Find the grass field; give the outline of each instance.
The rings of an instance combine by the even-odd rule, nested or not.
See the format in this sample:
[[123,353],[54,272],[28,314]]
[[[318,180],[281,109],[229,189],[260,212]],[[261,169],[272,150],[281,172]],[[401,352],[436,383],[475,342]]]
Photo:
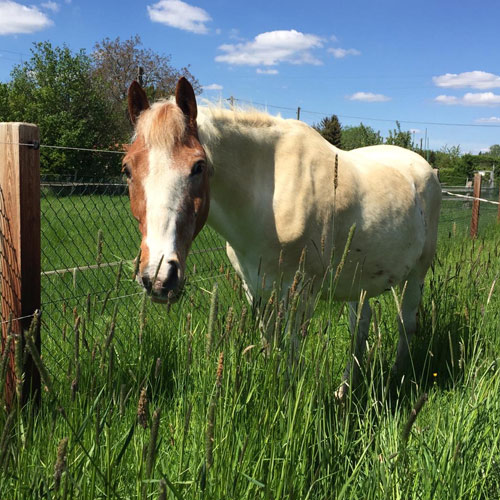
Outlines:
[[[333,398],[350,348],[344,304],[319,303],[308,331],[299,328],[302,339],[298,364],[290,362],[288,322],[293,322],[294,306],[283,308],[276,329],[281,345],[267,357],[261,353],[259,329],[241,297],[241,290],[221,251],[203,252],[224,243],[209,231],[197,241],[189,266],[191,279],[183,299],[168,310],[146,301],[131,279],[130,264],[43,275],[42,308],[43,362],[47,371],[42,408],[37,412],[30,406],[0,412],[0,498],[43,498],[324,499],[498,499],[500,495],[500,291],[500,233],[493,210],[483,212],[478,240],[467,238],[469,205],[449,201],[443,205],[438,254],[428,277],[420,315],[420,330],[413,344],[413,363],[402,386],[388,378],[397,339],[396,298],[388,293],[375,302],[363,384],[342,406]],[[102,195],[55,197],[48,193],[42,201],[43,271],[131,260],[137,251],[138,237],[124,197]],[[424,392],[428,398],[412,424],[410,414]],[[216,301],[211,288],[217,281],[219,288]]]

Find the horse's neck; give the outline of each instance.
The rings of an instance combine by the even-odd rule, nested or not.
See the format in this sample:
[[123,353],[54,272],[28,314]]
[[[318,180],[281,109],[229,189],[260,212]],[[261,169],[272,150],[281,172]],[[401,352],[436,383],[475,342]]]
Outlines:
[[256,226],[257,218],[265,217],[270,208],[273,194],[273,177],[274,139],[271,134],[266,136],[263,131],[248,129],[248,133],[243,133],[226,120],[212,121],[208,120],[199,124],[199,136],[215,172],[211,180],[211,202],[208,223],[215,229],[233,246],[238,246],[243,230],[250,239]]

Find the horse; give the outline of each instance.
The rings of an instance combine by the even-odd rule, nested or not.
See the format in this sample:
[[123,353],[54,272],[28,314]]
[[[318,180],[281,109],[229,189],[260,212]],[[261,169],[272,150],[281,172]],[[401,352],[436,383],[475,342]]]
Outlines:
[[[394,372],[402,373],[408,361],[409,344],[417,326],[417,315],[425,276],[435,255],[442,188],[433,169],[419,154],[396,146],[380,145],[344,151],[330,144],[317,131],[300,121],[281,118],[253,110],[245,111],[219,106],[198,106],[192,86],[184,77],[177,82],[174,98],[149,104],[146,94],[136,81],[128,89],[128,111],[136,131],[123,159],[123,169],[128,181],[131,210],[138,222],[142,237],[137,279],[155,302],[174,301],[182,292],[187,256],[194,239],[207,222],[227,241],[227,256],[242,281],[249,300],[271,291],[272,283],[284,282],[283,291],[292,284],[304,248],[314,248],[303,263],[303,275],[311,278],[323,276],[332,255],[334,269],[338,264],[349,237],[349,250],[334,290],[329,292],[333,299],[348,302],[351,335],[355,335],[354,363],[348,361],[337,396],[341,398],[360,373],[359,362],[365,349],[371,317],[369,299],[400,285],[404,292],[398,316],[399,336]],[[265,274],[267,285],[261,285]]]

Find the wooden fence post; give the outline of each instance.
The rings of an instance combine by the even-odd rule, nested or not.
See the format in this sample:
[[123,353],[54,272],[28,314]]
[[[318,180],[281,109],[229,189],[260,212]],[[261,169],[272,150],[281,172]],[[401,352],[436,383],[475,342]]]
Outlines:
[[[480,201],[474,198],[472,206],[472,212],[470,230],[470,234],[471,238],[476,238],[478,231],[479,217]],[[473,195],[476,198],[480,198],[481,194],[481,183],[482,177],[480,173],[476,173],[474,176]]]
[[[9,317],[13,318],[11,324],[11,333],[17,335],[24,348],[24,335],[29,328],[35,312],[40,309],[40,250],[40,184],[39,131],[36,125],[21,123],[0,123],[0,178],[1,296],[2,345],[3,353],[9,329]],[[31,356],[27,356],[23,369],[25,379],[22,388],[22,405],[31,397],[38,403],[40,402],[40,376]],[[5,398],[7,407],[11,406],[15,392],[16,381],[13,352],[13,344],[11,353],[5,388]],[[35,343],[40,353],[40,333],[39,327],[35,333]]]

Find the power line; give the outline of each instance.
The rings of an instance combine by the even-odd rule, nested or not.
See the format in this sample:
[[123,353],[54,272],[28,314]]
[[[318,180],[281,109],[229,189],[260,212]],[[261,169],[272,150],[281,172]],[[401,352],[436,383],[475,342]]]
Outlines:
[[[492,124],[481,124],[459,123],[438,122],[428,121],[406,120],[390,119],[345,115],[341,114],[315,111],[303,109],[301,107],[301,113],[305,113],[323,116],[331,115],[334,114],[340,118],[382,122],[393,123],[397,122],[401,123],[410,124],[427,125],[444,126],[486,128],[500,128],[500,125]],[[296,112],[297,108],[288,107],[262,103],[234,98],[234,100],[252,105],[256,105],[268,108],[271,108]]]

